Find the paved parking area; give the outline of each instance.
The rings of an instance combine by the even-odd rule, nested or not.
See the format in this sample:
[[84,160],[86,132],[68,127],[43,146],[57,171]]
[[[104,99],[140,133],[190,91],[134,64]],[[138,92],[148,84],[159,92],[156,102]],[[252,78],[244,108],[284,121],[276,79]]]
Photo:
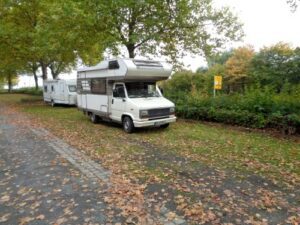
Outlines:
[[75,149],[56,138],[48,138],[47,131],[34,129],[30,130],[22,128],[10,123],[7,117],[0,115],[0,223],[7,224],[102,224],[114,222],[122,221],[122,217],[109,218],[109,211],[114,210],[105,204],[103,199],[109,185],[108,181],[110,173]]

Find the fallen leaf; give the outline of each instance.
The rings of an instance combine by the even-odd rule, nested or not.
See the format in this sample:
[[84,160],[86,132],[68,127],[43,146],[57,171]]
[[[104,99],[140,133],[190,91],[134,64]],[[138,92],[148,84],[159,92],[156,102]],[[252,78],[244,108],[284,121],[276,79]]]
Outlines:
[[23,225],[27,224],[31,221],[35,219],[31,217],[23,217],[25,218],[21,218],[20,221],[19,225]]
[[176,215],[174,212],[169,212],[167,215],[167,219],[170,221],[175,219]]
[[9,213],[7,213],[3,215],[0,217],[0,222],[5,222],[10,218],[8,217],[12,214]]
[[42,214],[41,214],[35,218],[39,220],[44,220],[45,218],[46,217]]
[[5,195],[1,197],[0,202],[3,203],[8,202],[10,200],[10,196],[6,195]]

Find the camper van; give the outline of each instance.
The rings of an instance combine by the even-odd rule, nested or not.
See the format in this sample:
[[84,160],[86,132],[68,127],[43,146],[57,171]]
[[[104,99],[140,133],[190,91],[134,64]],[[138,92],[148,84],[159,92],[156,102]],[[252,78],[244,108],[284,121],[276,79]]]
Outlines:
[[89,116],[92,122],[95,123],[100,119],[116,122],[122,124],[125,132],[129,133],[133,132],[134,128],[151,126],[167,128],[169,124],[176,121],[175,112],[175,104],[163,97],[161,92],[156,83],[158,81],[168,79],[171,74],[172,66],[165,62],[154,61],[150,60],[122,59],[118,58],[113,60],[105,60],[95,66],[78,69],[77,74],[77,105],[85,114]]
[[77,99],[76,94],[77,96],[76,89],[76,81],[75,79],[69,80],[64,80],[56,79],[54,80],[45,80],[43,84],[43,93],[44,101],[51,104],[54,107],[56,103],[57,104],[76,105]]

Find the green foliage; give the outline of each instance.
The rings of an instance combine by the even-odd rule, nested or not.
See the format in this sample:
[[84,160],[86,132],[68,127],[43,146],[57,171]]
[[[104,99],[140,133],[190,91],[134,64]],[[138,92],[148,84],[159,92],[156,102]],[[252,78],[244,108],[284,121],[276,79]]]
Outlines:
[[[3,64],[1,65],[0,66],[0,89],[2,89],[6,84],[8,88],[9,93],[10,92],[11,92],[14,85],[16,85],[18,83],[18,79],[16,71],[11,67],[12,66],[7,64]],[[1,67],[2,65],[2,69]]]
[[[112,46],[113,52],[118,50],[120,46],[125,46],[129,52],[129,57],[133,58],[136,54],[145,55],[168,56],[171,61],[176,62],[187,52],[208,55],[229,41],[239,40],[243,34],[241,30],[241,25],[235,15],[227,8],[214,8],[212,0],[194,0],[188,1],[184,0],[172,1],[150,0],[139,1],[133,0],[117,0],[115,1],[108,1],[102,4],[97,1],[88,1],[91,6],[90,15],[101,15],[107,19],[108,29],[107,33],[111,34]],[[98,16],[98,23],[103,23],[103,18]]]
[[209,86],[212,89],[207,89],[208,84],[212,82],[212,78],[207,74],[194,74],[190,72],[181,72],[173,75],[173,78],[163,84],[165,96],[175,102],[178,116],[185,118],[201,120],[205,120],[249,127],[256,128],[272,127],[283,131],[287,133],[293,133],[300,132],[300,104],[299,100],[300,94],[300,85],[285,85],[285,91],[278,93],[276,89],[270,86],[261,87],[259,86],[253,86],[245,90],[243,93],[223,94],[218,95],[214,98],[206,92],[213,89]]
[[[10,66],[13,64],[17,72],[22,72],[36,73],[38,67],[41,67],[42,74],[43,79],[47,79],[47,67],[51,70],[52,77],[55,78],[62,72],[66,72],[75,67],[79,56],[86,63],[98,61],[102,58],[102,54],[107,45],[102,42],[103,38],[101,27],[102,22],[95,26],[96,22],[91,17],[84,1],[59,0],[57,1],[41,0],[13,1],[0,0],[1,7],[0,10],[0,47],[7,57],[14,59],[14,62],[10,62]],[[1,60],[0,64],[4,64]],[[35,65],[34,70],[32,65]]]
[[262,85],[272,85],[276,87],[277,91],[281,91],[285,82],[293,84],[300,84],[300,48],[293,49],[290,45],[283,43],[279,43],[270,47],[266,47],[260,50],[259,54],[256,54],[252,61],[251,72],[252,76]]
[[[300,56],[300,48],[292,48],[289,44],[279,43],[273,46],[261,49],[258,53],[254,53],[253,49],[248,46],[217,54],[210,59],[208,70],[200,70],[196,73],[186,72],[178,72],[173,75],[171,79],[163,83],[163,87],[165,91],[165,95],[176,103],[178,116],[186,118],[219,122],[257,128],[271,127],[281,130],[286,133],[291,134],[300,132]],[[217,92],[217,96],[214,99],[212,95],[213,89],[213,77],[216,75],[223,75],[223,90]]]
[[231,49],[231,50],[223,52],[219,52],[212,55],[207,58],[209,68],[210,67],[211,67],[217,64],[222,65],[224,65],[229,58],[233,55],[233,49]]

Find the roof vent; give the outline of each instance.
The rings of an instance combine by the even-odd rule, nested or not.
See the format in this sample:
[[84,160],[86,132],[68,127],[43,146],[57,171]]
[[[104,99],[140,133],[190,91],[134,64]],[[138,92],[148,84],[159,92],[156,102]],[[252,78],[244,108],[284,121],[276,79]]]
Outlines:
[[119,69],[119,64],[117,60],[112,60],[114,61],[109,61],[109,64],[108,68],[111,69]]

